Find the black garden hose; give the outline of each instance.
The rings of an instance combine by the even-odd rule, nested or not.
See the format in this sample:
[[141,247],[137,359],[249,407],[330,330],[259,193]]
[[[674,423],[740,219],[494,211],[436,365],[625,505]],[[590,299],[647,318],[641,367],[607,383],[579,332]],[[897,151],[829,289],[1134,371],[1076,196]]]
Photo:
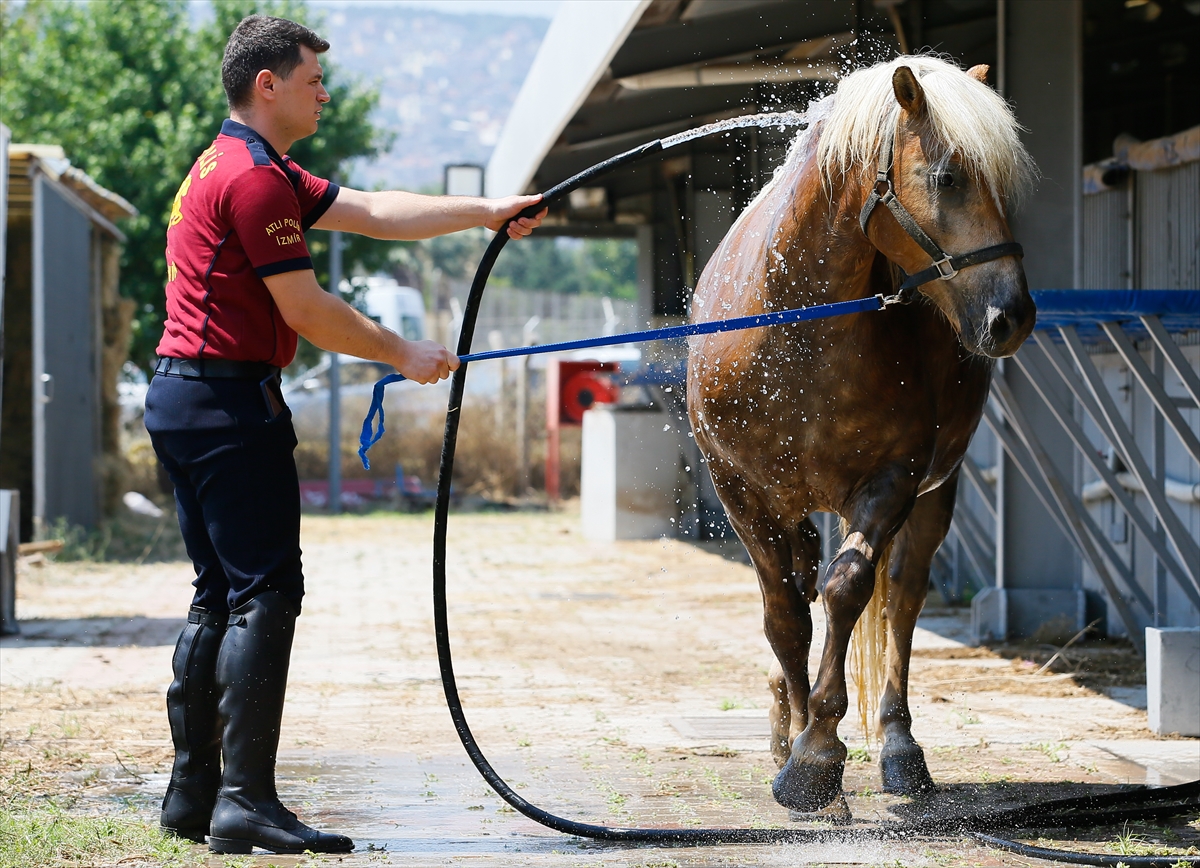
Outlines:
[[[1080,827],[1122,811],[1158,817],[1200,809],[1200,781],[1181,794],[1172,792],[1180,788],[1142,789],[1109,797],[1094,797],[1046,803],[1010,811],[948,820],[907,822],[856,830],[731,828],[623,828],[591,824],[560,817],[528,802],[502,779],[484,755],[469,728],[457,687],[450,644],[446,589],[447,534],[453,467],[468,365],[464,362],[452,377],[441,458],[435,512],[433,555],[433,598],[436,642],[442,683],[455,728],[470,759],[487,783],[513,808],[535,822],[562,833],[602,841],[697,846],[801,842],[831,843],[871,839],[902,839],[918,834],[968,833],[985,844],[1039,858],[1116,868],[1118,860],[1131,868],[1167,868],[1182,863],[1200,868],[1200,857],[1169,858],[1146,856],[1110,857],[1033,847],[986,834],[982,829],[1013,828],[1015,824],[1045,827],[1044,817],[1053,817],[1057,826]],[[487,281],[508,236],[503,229],[491,240],[477,268],[464,311],[457,350],[459,356],[470,353],[478,313]],[[531,217],[550,204],[607,172],[665,149],[663,140],[656,140],[597,164],[547,191],[542,201],[518,215]],[[1142,807],[1128,800],[1131,796],[1152,803]]]

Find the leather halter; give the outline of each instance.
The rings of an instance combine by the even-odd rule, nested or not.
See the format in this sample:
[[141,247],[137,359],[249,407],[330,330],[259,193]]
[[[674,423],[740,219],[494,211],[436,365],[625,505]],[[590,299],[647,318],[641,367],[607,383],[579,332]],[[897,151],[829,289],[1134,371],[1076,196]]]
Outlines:
[[891,177],[894,145],[892,137],[886,137],[880,151],[875,184],[860,213],[859,222],[865,237],[869,219],[876,206],[881,203],[885,205],[908,236],[920,246],[933,260],[933,265],[912,275],[906,275],[896,295],[887,300],[896,303],[909,303],[915,298],[917,287],[937,279],[948,280],[956,276],[959,271],[968,267],[1008,256],[1023,257],[1023,247],[1017,242],[1007,242],[982,248],[959,256],[950,256],[922,229],[915,219],[896,197]]

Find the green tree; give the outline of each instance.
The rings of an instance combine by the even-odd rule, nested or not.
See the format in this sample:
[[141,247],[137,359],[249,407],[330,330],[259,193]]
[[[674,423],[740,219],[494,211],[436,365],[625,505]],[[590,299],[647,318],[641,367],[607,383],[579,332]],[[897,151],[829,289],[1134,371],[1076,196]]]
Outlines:
[[628,299],[637,298],[637,259],[636,242],[626,239],[578,239],[535,236],[516,244],[509,244],[497,262],[494,272],[496,283],[524,289],[532,289],[565,293],[582,293]]
[[[32,0],[20,5],[5,0],[0,3],[0,117],[12,130],[15,141],[60,144],[72,163],[135,205],[141,214],[122,226],[128,237],[122,261],[122,293],[138,302],[131,356],[138,365],[148,365],[161,333],[164,315],[165,227],[174,193],[196,157],[215,136],[228,112],[220,82],[220,65],[226,39],[239,20],[255,12],[278,15],[320,27],[304,5],[294,0],[217,0],[212,22],[193,28],[185,0],[127,0],[81,3]],[[369,119],[379,94],[354,82],[340,81],[335,66],[325,61],[326,85],[332,98],[318,134],[295,145],[290,154],[308,170],[323,177],[337,177],[349,159],[374,155],[385,143]],[[386,251],[366,238],[347,249],[346,263],[383,261]],[[309,239],[315,261],[324,264],[325,240],[316,233]]]

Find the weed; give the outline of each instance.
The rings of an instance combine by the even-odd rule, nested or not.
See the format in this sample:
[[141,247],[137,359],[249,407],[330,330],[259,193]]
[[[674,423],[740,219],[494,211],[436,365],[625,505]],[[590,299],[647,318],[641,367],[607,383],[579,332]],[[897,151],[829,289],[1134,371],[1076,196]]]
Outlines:
[[977,725],[981,723],[980,718],[968,709],[951,712],[956,720],[955,724],[958,729],[965,725]]
[[728,786],[724,781],[717,770],[706,766],[703,770],[704,775],[719,797],[729,800],[740,800],[742,795]]
[[165,835],[154,825],[120,817],[91,817],[72,815],[51,801],[8,802],[0,807],[0,868],[15,868],[19,866],[54,866],[66,864],[141,860],[163,866],[195,865],[188,842]]
[[66,739],[70,739],[78,737],[80,733],[80,725],[77,717],[71,715],[63,714],[62,721],[59,725],[62,737]]
[[596,784],[598,790],[605,794],[605,800],[609,807],[610,812],[616,814],[622,811],[628,799],[628,797],[618,791],[610,784],[606,782],[601,782]]
[[1033,744],[1028,749],[1036,750],[1044,754],[1050,759],[1052,763],[1061,763],[1063,758],[1062,754],[1068,751],[1067,745],[1063,742],[1052,742],[1048,741]]
[[727,711],[737,709],[741,707],[741,704],[733,699],[726,698],[721,700],[719,707],[721,711]]
[[979,779],[981,783],[1011,783],[1014,777],[1010,774],[994,775],[988,770],[984,770],[980,772]]
[[[1136,833],[1125,824],[1115,840],[1106,845],[1106,849],[1112,851],[1121,856],[1193,856],[1197,854],[1197,850],[1194,846],[1188,848],[1182,855],[1177,848],[1151,842],[1145,835]],[[1148,828],[1159,832],[1164,831],[1153,827]],[[1172,833],[1171,837],[1178,837]]]
[[868,763],[872,760],[867,747],[857,747],[848,750],[847,757],[847,761],[853,763]]

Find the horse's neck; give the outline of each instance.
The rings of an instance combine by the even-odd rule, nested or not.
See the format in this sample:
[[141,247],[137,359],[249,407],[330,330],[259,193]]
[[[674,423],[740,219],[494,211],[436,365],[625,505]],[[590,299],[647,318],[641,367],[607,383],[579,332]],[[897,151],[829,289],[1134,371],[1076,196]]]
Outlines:
[[787,249],[789,280],[775,281],[775,292],[784,296],[778,300],[790,306],[857,299],[878,291],[871,288],[872,265],[877,252],[858,226],[858,215],[864,195],[857,178],[835,178],[831,188],[823,185],[815,159],[809,153],[798,168],[795,185],[789,185],[793,193],[792,205],[777,224],[777,246]]

